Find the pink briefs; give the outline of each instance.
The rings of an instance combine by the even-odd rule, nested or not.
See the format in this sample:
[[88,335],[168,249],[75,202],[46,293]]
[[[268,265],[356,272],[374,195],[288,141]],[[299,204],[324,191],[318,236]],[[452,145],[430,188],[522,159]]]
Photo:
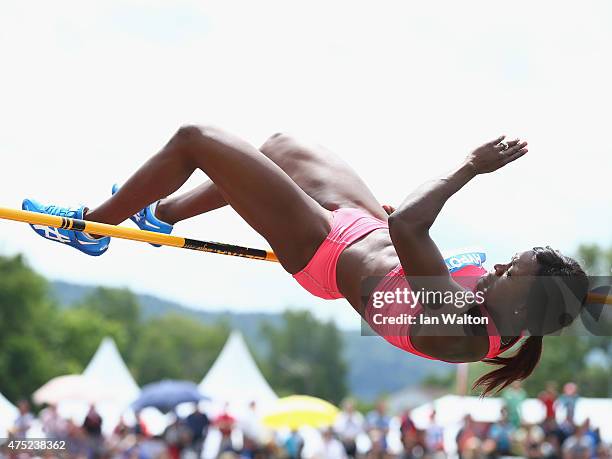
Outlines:
[[336,270],[339,257],[345,248],[360,238],[378,229],[388,229],[388,223],[374,217],[370,214],[362,210],[351,208],[342,208],[333,212],[331,230],[326,238],[319,247],[305,268],[293,276],[302,287],[315,296],[325,299],[333,299],[344,298],[338,289],[336,279]]

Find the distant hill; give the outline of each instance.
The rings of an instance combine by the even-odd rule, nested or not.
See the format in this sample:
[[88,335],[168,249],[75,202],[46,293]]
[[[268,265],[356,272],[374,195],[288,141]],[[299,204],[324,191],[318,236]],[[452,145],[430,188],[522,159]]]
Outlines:
[[[426,375],[435,372],[440,373],[452,371],[452,365],[413,356],[392,346],[379,337],[362,336],[359,331],[343,331],[345,346],[345,360],[350,363],[348,382],[351,393],[364,400],[371,400],[380,394],[388,394],[410,386],[418,385]],[[280,314],[261,313],[239,313],[228,311],[205,311],[192,308],[147,294],[138,294],[144,317],[149,318],[171,313],[186,316],[207,323],[227,322],[231,328],[240,330],[258,355],[265,355],[267,350],[260,336],[260,327],[262,323],[280,324],[282,319]],[[95,287],[54,280],[51,284],[53,295],[62,307],[69,307],[92,291]]]

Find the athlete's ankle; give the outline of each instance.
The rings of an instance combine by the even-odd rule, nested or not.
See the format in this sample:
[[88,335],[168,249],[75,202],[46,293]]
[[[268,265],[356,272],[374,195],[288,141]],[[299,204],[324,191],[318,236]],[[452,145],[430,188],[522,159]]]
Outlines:
[[[90,221],[95,221],[88,217],[90,213],[90,209],[88,207],[84,207],[83,212],[83,220]],[[82,233],[93,240],[94,240],[102,238],[103,236],[95,235],[90,233],[84,232]]]
[[172,206],[171,202],[167,199],[162,199],[157,202],[155,207],[155,211],[154,213],[155,217],[161,221],[170,225],[176,224],[178,220],[173,215],[172,210]]
[[102,222],[95,213],[95,211],[93,211],[87,207],[84,207],[83,212],[83,220],[95,222],[102,223]]

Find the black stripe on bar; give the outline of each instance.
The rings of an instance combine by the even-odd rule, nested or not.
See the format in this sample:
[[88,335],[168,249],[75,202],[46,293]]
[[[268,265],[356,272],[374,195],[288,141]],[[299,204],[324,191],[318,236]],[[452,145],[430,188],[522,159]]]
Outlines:
[[229,254],[242,257],[262,259],[266,259],[267,254],[266,250],[250,248],[228,244],[207,241],[203,241],[185,238],[184,248],[221,254]]
[[86,227],[86,222],[82,220],[77,219],[73,219],[72,222],[72,229],[76,231],[84,231]]
[[62,222],[60,228],[61,229],[67,229],[69,225],[69,220],[67,218],[63,217],[62,218]]

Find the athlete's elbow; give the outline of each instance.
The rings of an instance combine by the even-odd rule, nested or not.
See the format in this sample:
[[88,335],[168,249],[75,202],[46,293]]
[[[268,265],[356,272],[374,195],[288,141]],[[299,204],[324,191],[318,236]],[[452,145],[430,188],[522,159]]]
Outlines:
[[409,211],[395,211],[388,219],[389,231],[392,238],[397,237],[408,237],[412,235],[417,235],[425,233],[428,233],[431,224],[426,220],[422,218],[416,213]]

